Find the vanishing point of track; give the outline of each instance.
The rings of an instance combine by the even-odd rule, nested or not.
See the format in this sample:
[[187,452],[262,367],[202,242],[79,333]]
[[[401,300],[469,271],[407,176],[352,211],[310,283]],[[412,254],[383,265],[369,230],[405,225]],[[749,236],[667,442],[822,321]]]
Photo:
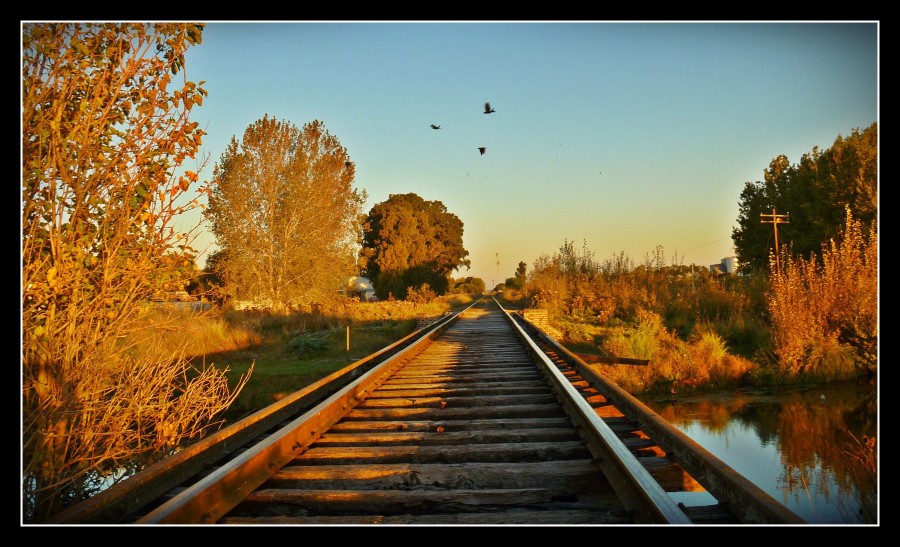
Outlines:
[[[615,385],[515,313],[503,309],[491,298],[486,298],[214,434],[57,516],[56,523],[201,524],[449,524],[472,525],[521,524],[801,524],[801,519]],[[669,492],[707,490],[717,501],[711,505],[687,507],[674,501]]]

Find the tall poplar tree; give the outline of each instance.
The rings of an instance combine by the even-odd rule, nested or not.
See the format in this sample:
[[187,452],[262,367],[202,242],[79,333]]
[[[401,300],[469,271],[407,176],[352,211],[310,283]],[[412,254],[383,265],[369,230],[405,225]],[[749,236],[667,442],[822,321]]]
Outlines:
[[299,128],[286,121],[279,121],[266,115],[247,128],[240,143],[234,137],[215,168],[206,214],[222,254],[216,269],[229,295],[274,310],[284,310],[328,297],[343,287],[348,277],[356,274],[355,248],[359,235],[358,223],[366,193],[353,188],[355,168],[345,149],[318,119]]

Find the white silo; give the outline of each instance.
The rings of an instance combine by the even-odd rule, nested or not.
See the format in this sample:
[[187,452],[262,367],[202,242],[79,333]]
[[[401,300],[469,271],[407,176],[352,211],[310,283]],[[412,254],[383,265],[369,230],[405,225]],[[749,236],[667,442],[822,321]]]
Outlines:
[[732,256],[730,257],[722,258],[720,269],[725,273],[732,274],[736,273],[737,260],[736,257]]

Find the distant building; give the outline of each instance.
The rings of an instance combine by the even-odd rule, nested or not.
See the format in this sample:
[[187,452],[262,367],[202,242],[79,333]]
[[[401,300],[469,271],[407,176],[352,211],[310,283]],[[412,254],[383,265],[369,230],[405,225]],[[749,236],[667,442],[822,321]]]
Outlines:
[[733,274],[737,272],[737,261],[736,257],[732,256],[728,257],[722,259],[721,264],[723,265],[725,273]]
[[377,300],[374,288],[369,278],[361,276],[355,276],[348,279],[347,291],[349,295],[356,297],[361,301],[369,302]]
[[722,258],[719,264],[713,264],[709,266],[710,272],[714,274],[735,274],[737,270],[737,260],[735,256]]

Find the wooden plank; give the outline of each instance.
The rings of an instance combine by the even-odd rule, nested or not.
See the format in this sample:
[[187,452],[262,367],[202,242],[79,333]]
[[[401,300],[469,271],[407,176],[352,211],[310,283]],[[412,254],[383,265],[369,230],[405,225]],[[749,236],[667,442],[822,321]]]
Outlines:
[[330,513],[351,511],[366,514],[386,512],[401,513],[410,511],[461,512],[477,510],[482,506],[507,506],[528,507],[551,502],[552,495],[549,490],[540,488],[523,489],[386,490],[321,490],[267,489],[257,490],[246,498],[237,512],[253,511],[252,504],[281,504],[299,506],[303,511],[324,512]]
[[442,387],[432,388],[424,387],[420,384],[412,388],[408,386],[392,386],[388,389],[380,389],[370,394],[367,399],[402,397],[410,398],[433,397],[464,397],[510,395],[517,395],[520,399],[524,395],[547,393],[547,385],[538,381],[529,386],[517,386],[506,384],[496,387],[488,386],[466,387]]
[[448,445],[463,445],[497,443],[541,442],[572,441],[580,441],[577,431],[569,426],[564,428],[550,428],[449,432],[442,430],[418,431],[380,432],[373,433],[367,432],[332,433],[330,429],[316,441],[313,447],[330,446],[405,444],[415,443],[421,446]]
[[713,505],[711,506],[692,506],[682,508],[695,524],[709,525],[730,524],[741,524],[734,514],[719,505]]
[[699,492],[705,490],[702,485],[695,480],[685,469],[669,458],[655,456],[637,457],[641,463],[660,484],[667,492]]
[[423,525],[431,524],[442,525],[528,525],[631,524],[633,521],[627,512],[621,509],[581,510],[522,510],[517,509],[484,513],[441,514],[423,515],[388,515],[310,516],[298,516],[228,517],[221,520],[219,524],[246,525],[258,524],[269,525]]
[[269,488],[337,489],[407,489],[416,487],[453,488],[464,484],[471,488],[546,488],[554,495],[562,496],[574,493],[614,494],[609,482],[595,463],[587,460],[517,463],[470,462],[451,464],[411,464],[407,463],[368,465],[290,465],[283,468],[265,484]]
[[[571,427],[571,423],[567,417],[552,417],[548,418],[539,417],[535,418],[501,419],[449,420],[381,420],[377,421],[355,420],[343,420],[330,428],[329,432],[372,431],[436,431],[439,427],[445,432],[508,429],[529,429],[545,427],[554,428]],[[635,430],[632,426],[628,431]],[[614,427],[627,427],[623,425]]]
[[[429,397],[413,398],[409,397],[383,398],[368,397],[357,406],[357,409],[378,408],[429,407],[445,408],[452,407],[474,407],[514,405],[526,399],[520,395],[506,395],[466,397]],[[542,394],[531,394],[526,400],[531,404],[553,404],[557,402],[556,398],[545,389]]]
[[590,453],[581,440],[567,442],[491,444],[460,446],[387,446],[365,447],[314,447],[307,450],[292,461],[291,465],[315,463],[399,463],[405,462],[422,463],[459,463],[469,461],[498,462],[549,461],[553,460],[591,459]]
[[371,420],[378,419],[401,420],[443,420],[467,420],[489,418],[523,418],[554,417],[565,416],[564,412],[558,404],[530,405],[524,405],[464,408],[447,407],[443,408],[370,408],[364,409],[354,408],[345,415],[345,419],[358,419]]
[[512,369],[512,370],[500,372],[488,371],[485,372],[473,371],[461,373],[451,372],[447,372],[437,375],[430,371],[407,371],[393,375],[389,381],[390,385],[404,380],[421,382],[425,379],[436,382],[469,382],[500,381],[531,380],[540,379],[540,374],[535,370],[526,370]]

